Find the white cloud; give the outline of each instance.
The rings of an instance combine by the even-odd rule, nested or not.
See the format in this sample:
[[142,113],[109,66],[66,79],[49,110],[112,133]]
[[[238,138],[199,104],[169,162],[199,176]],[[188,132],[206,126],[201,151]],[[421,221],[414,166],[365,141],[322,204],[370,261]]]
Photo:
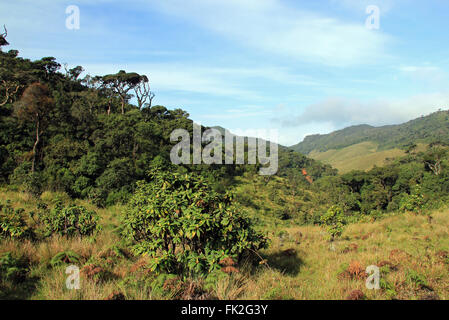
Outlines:
[[302,114],[295,117],[273,119],[277,122],[281,122],[285,126],[298,127],[313,123],[320,124],[326,123],[338,128],[342,128],[346,126],[359,124],[382,125],[402,123],[426,114],[442,109],[449,109],[449,93],[432,93],[412,96],[406,99],[381,99],[369,101],[364,101],[337,97],[335,98],[329,98],[305,108]]
[[384,50],[391,37],[377,31],[371,31],[365,28],[364,21],[357,23],[349,23],[322,15],[289,7],[276,0],[252,0],[248,1],[232,0],[217,0],[213,1],[201,0],[191,0],[187,6],[184,0],[165,0],[152,3],[156,8],[167,14],[191,21],[207,29],[245,45],[266,52],[305,61],[322,63],[326,65],[343,66],[366,63],[374,63],[388,56]]
[[437,89],[444,90],[449,86],[449,81],[448,75],[445,71],[438,67],[426,64],[422,66],[403,66],[399,67],[400,71],[414,81],[418,81],[429,85],[433,88]]

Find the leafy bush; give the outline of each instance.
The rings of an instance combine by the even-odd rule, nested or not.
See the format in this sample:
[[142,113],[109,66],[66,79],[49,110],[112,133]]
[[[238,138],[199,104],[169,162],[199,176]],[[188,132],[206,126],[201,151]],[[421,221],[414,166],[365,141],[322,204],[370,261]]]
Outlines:
[[64,208],[61,202],[58,202],[53,210],[45,212],[41,218],[45,226],[45,236],[49,236],[53,234],[60,234],[58,235],[69,237],[77,235],[84,236],[88,236],[93,234],[99,230],[99,226],[98,223],[99,217],[95,211],[90,211],[85,208],[86,207],[73,205]]
[[331,237],[331,241],[333,241],[335,237],[339,237],[342,233],[345,225],[344,216],[343,210],[338,206],[335,205],[331,207],[328,210],[320,219],[323,224],[327,226],[327,230]]
[[420,185],[416,185],[413,189],[412,193],[409,195],[405,195],[400,203],[400,210],[403,211],[407,211],[416,212],[420,214],[422,213],[426,203],[424,196],[422,193]]
[[72,263],[79,264],[81,258],[79,255],[72,251],[62,251],[64,252],[60,252],[53,257],[50,262],[50,263],[52,267],[56,267],[62,265]]
[[22,258],[14,258],[10,252],[5,252],[0,258],[0,280],[10,280],[14,282],[18,282],[24,279],[28,270],[26,261]]
[[133,250],[138,254],[149,254],[153,259],[150,269],[161,272],[190,275],[198,275],[218,269],[221,260],[228,257],[238,258],[247,250],[256,250],[267,246],[267,239],[252,228],[251,221],[233,205],[233,200],[231,194],[221,195],[212,190],[211,184],[202,177],[192,173],[182,174],[159,170],[155,168],[150,175],[152,183],[139,182],[135,193],[128,205],[124,220],[125,227],[124,235],[134,243]]
[[27,237],[32,235],[32,231],[27,225],[23,217],[24,209],[12,209],[9,199],[5,204],[0,203],[0,237],[7,238],[14,238],[18,239]]

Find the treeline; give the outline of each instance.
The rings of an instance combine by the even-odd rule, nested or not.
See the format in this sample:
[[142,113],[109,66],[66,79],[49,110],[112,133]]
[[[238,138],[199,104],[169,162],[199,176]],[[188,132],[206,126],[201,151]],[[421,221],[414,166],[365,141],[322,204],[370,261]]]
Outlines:
[[[368,172],[354,171],[338,176],[321,178],[314,186],[316,193],[315,201],[317,207],[325,208],[332,204],[340,206],[347,216],[352,216],[356,218],[369,215],[374,218],[382,216],[385,212],[411,211],[417,213],[428,212],[433,209],[439,208],[449,203],[449,144],[444,142],[430,143],[426,151],[416,152],[416,145],[410,146],[406,156],[391,161],[383,167],[375,167]],[[309,216],[310,221],[315,223],[322,212],[313,217]]]

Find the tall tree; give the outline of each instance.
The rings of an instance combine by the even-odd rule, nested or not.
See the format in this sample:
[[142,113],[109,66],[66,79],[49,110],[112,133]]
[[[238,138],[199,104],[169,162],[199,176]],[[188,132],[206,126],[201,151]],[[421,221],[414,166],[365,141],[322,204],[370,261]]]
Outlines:
[[137,99],[139,109],[142,109],[143,107],[147,107],[151,108],[152,104],[152,101],[155,95],[150,89],[149,81],[147,76],[143,74],[140,78],[140,82],[134,87],[135,94]]
[[117,74],[112,74],[103,76],[102,79],[103,87],[108,88],[112,90],[120,97],[121,103],[121,109],[123,115],[124,113],[124,107],[126,102],[129,97],[129,91],[136,87],[141,81],[141,76],[136,73],[128,73],[124,70],[120,70]]
[[32,167],[31,171],[34,172],[36,165],[37,154],[39,150],[39,144],[43,133],[48,123],[49,114],[54,105],[54,102],[51,96],[49,88],[45,85],[40,83],[34,83],[25,89],[25,90],[21,98],[16,105],[15,112],[19,120],[23,122],[30,121],[35,124],[35,141],[32,152],[33,156]]

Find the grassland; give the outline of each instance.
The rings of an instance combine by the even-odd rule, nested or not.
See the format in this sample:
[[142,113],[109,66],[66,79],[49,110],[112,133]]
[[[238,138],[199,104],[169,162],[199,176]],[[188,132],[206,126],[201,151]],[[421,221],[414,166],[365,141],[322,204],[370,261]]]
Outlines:
[[[338,150],[334,149],[323,152],[321,152],[314,150],[308,156],[314,159],[330,165],[339,170],[340,173],[345,173],[354,170],[360,170],[365,171],[369,170],[375,166],[383,166],[388,159],[396,158],[404,155],[406,153],[402,150],[397,148],[386,150],[378,150],[378,144],[373,142],[364,142],[346,147]],[[426,145],[420,144],[417,150],[423,150]]]
[[[286,222],[273,224],[263,223],[259,226],[267,232],[272,242],[270,248],[261,252],[260,256],[243,262],[238,266],[239,271],[218,279],[210,286],[205,279],[191,279],[182,284],[175,279],[171,282],[150,272],[147,266],[148,260],[144,257],[135,257],[124,247],[120,235],[120,217],[123,207],[117,206],[104,209],[96,209],[101,216],[102,232],[93,238],[67,238],[53,237],[39,242],[0,240],[0,256],[9,251],[16,257],[21,257],[27,264],[27,276],[19,285],[3,280],[0,284],[0,298],[41,299],[170,299],[174,298],[189,299],[201,298],[218,299],[345,299],[349,296],[370,299],[449,299],[449,209],[434,212],[432,223],[425,217],[410,213],[393,215],[377,221],[349,225],[340,240],[330,243],[327,235],[320,226],[302,226]],[[78,256],[81,270],[81,290],[67,290],[65,284],[66,279],[65,266],[53,266],[51,260],[58,253],[72,251]],[[0,189],[0,201],[10,199],[14,207],[21,207],[30,210],[36,205],[36,200],[23,193]],[[365,286],[365,267],[375,264],[381,268],[381,290],[368,290]],[[42,197],[48,200],[58,197],[64,199],[65,195],[46,192]],[[76,201],[89,208],[94,209],[88,202]],[[85,267],[95,265],[95,270]]]

